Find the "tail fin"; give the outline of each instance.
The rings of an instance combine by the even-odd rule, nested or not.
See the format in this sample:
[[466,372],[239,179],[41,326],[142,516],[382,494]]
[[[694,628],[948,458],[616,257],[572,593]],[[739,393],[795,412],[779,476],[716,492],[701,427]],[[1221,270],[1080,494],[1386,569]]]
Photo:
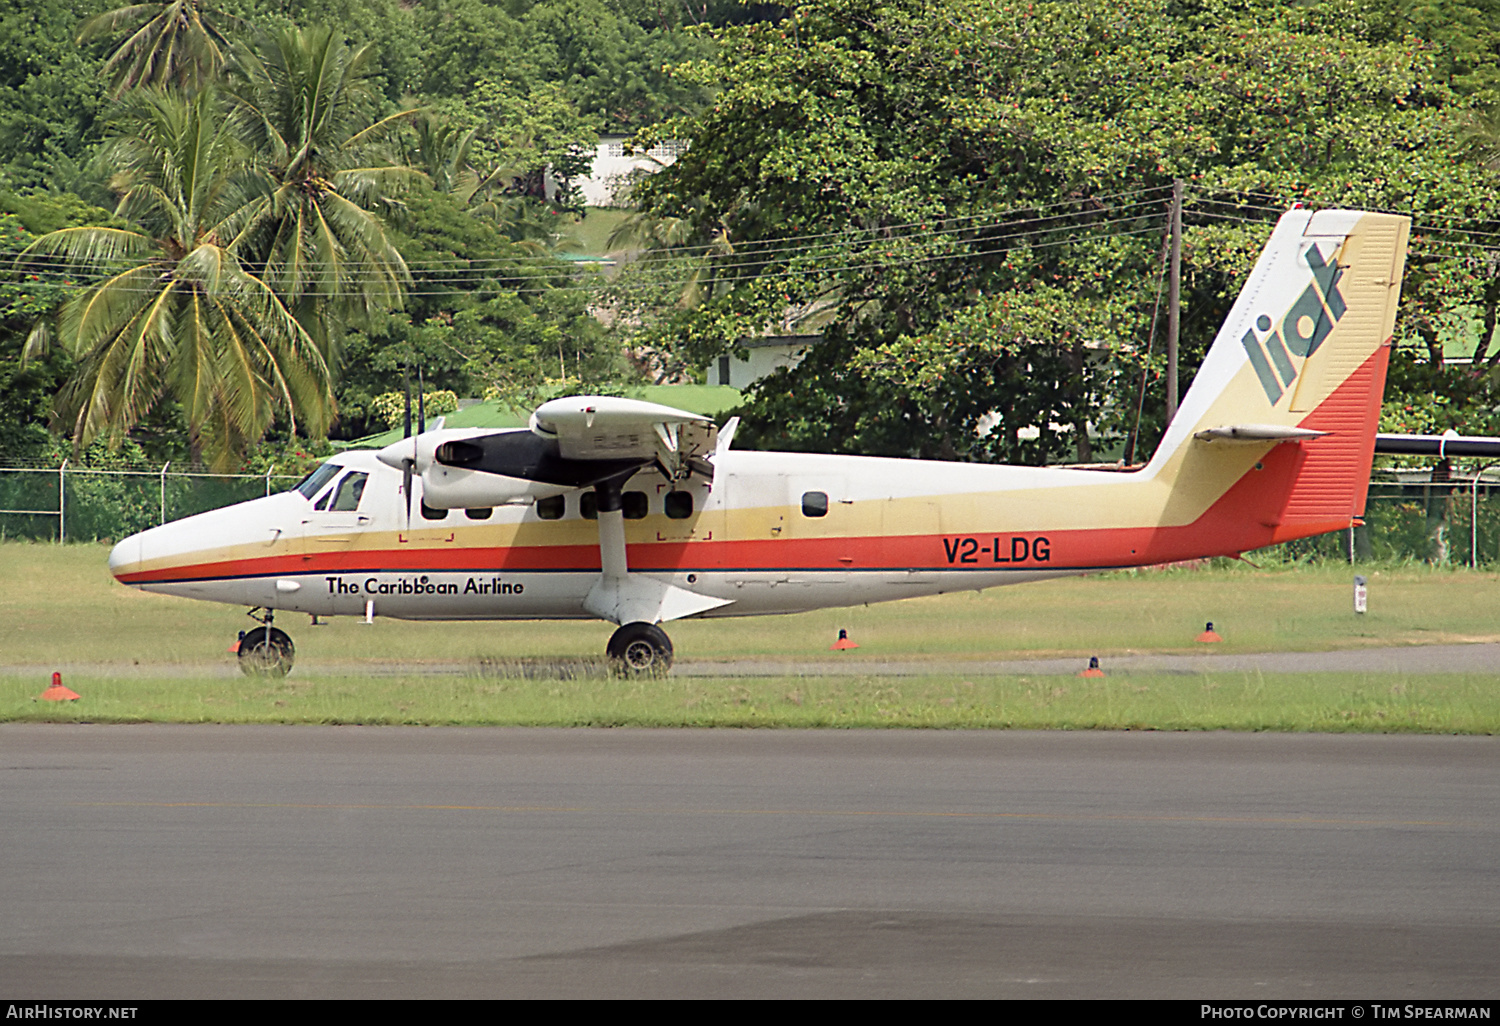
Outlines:
[[1264,544],[1346,527],[1363,513],[1408,237],[1408,217],[1340,210],[1292,210],[1280,220],[1212,346],[1146,472],[1171,486],[1164,521],[1211,505],[1269,531],[1252,532]]

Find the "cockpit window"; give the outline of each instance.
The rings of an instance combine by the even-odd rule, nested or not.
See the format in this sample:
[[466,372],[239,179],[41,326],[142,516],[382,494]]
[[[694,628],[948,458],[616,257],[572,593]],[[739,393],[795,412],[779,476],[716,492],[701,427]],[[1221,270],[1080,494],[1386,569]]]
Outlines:
[[331,506],[331,511],[353,511],[357,509],[368,477],[367,473],[350,473],[339,484],[336,497]]
[[337,464],[329,463],[324,463],[306,476],[292,490],[299,492],[309,499],[313,498],[324,485],[328,482],[343,468]]

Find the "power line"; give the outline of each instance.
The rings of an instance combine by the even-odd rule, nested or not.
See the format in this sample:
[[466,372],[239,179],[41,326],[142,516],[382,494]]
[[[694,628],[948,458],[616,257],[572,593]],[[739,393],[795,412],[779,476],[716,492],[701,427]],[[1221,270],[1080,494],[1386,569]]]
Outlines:
[[[1079,214],[1027,217],[941,227],[922,223],[922,231],[866,240],[864,244],[873,247],[1021,226],[1025,229],[1002,237],[1019,237],[1058,229],[1043,227],[1047,223],[1075,219]],[[757,262],[734,259],[743,255],[760,255],[749,243],[723,255],[710,252],[714,247],[671,248],[659,251],[666,259],[681,258],[702,250],[701,256],[725,256],[727,264],[737,266],[768,266],[800,253],[833,248],[812,244],[807,237],[786,237],[764,242],[765,246],[779,246],[772,257]],[[429,280],[468,281],[491,265],[502,266],[509,270],[516,269],[515,261],[504,256],[482,260],[432,261],[406,264],[408,271]],[[77,271],[81,263],[53,253],[45,254],[0,250],[0,259],[7,258],[23,263],[35,273],[62,275],[74,279],[89,275],[89,271]],[[556,266],[562,261],[549,258],[548,269],[539,273],[523,271],[512,276],[531,280],[575,277],[577,268]],[[122,271],[147,265],[145,261],[115,261],[96,261],[94,265],[108,267],[111,263]],[[383,281],[392,277],[387,271],[362,271],[355,275],[355,280]],[[1152,200],[1137,200],[1107,213],[1116,214],[1126,210],[1140,210],[1155,205]],[[1074,228],[1112,224],[1129,218],[1115,217],[1067,225]],[[240,261],[240,268],[252,273],[266,266],[263,262]],[[427,268],[457,272],[447,277],[438,277],[427,273]],[[819,238],[846,238],[845,233],[829,233]],[[95,277],[111,274],[107,269],[92,272]],[[974,222],[983,214],[957,220]],[[872,230],[856,234],[872,234]]]
[[[1102,241],[1158,232],[1156,225],[1111,232],[1098,235],[1079,235],[1019,245],[1004,245],[980,250],[967,250],[902,259],[890,259],[807,268],[793,268],[756,274],[734,273],[745,269],[730,263],[716,281],[733,285],[753,281],[781,281],[830,276],[858,271],[906,267],[1008,253],[1021,249],[1045,249],[1093,241]],[[696,273],[684,276],[651,278],[637,283],[594,283],[593,291],[606,291],[612,288],[628,291],[639,291],[655,287],[685,286],[695,280]],[[407,288],[401,291],[404,296],[472,295],[476,290]],[[561,286],[545,288],[503,288],[505,293],[517,295],[556,292]],[[328,290],[313,293],[319,297],[344,298],[365,295],[360,291]],[[160,289],[123,286],[117,290],[126,293],[157,294]],[[1135,221],[1139,218],[1123,218],[1118,221]],[[747,266],[762,266],[763,262]],[[987,239],[983,242],[1002,241]]]

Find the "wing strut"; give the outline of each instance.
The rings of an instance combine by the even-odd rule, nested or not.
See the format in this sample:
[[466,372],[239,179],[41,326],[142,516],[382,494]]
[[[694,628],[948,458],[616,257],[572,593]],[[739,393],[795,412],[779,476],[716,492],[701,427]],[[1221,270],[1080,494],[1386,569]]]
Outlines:
[[699,594],[638,573],[629,573],[624,524],[622,489],[625,478],[616,477],[596,484],[601,575],[583,602],[585,610],[602,619],[621,625],[634,622],[657,623],[693,615],[729,604],[733,601]]

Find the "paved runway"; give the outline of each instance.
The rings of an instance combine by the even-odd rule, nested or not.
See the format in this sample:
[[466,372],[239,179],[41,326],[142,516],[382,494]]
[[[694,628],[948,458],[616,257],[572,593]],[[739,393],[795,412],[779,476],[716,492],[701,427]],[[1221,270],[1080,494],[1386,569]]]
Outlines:
[[7,725],[0,726],[0,996],[20,998],[574,996],[879,996],[1495,998],[1500,981],[1500,738],[1419,736],[883,731],[702,731]]

